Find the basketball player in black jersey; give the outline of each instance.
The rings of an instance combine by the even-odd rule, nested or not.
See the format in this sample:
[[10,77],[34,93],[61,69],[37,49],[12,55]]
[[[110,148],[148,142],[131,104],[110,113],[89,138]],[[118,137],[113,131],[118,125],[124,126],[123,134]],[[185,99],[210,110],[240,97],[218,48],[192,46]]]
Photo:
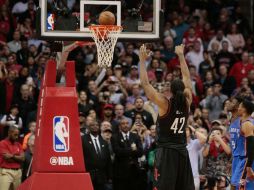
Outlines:
[[179,58],[182,76],[182,80],[179,79],[173,80],[170,86],[171,98],[167,99],[164,95],[156,91],[149,82],[146,69],[145,62],[150,53],[146,49],[145,45],[141,46],[139,55],[140,61],[140,76],[141,84],[147,97],[156,104],[159,106],[159,115],[157,123],[157,146],[155,160],[154,178],[155,178],[154,190],[194,190],[194,182],[186,144],[186,137],[185,130],[186,129],[190,106],[192,102],[192,86],[190,78],[190,74],[184,57],[184,45],[176,46],[175,51]]

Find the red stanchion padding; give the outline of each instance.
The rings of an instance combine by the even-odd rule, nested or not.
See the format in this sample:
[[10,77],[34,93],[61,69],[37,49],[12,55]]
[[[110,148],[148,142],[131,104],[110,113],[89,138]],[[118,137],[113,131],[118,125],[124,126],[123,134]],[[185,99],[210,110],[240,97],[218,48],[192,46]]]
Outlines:
[[[45,95],[45,86],[49,85],[49,86],[53,87],[55,86],[56,70],[56,62],[53,60],[49,60],[47,63],[43,78],[41,82],[40,91],[39,95],[37,112],[36,131],[37,137],[39,136],[40,129],[41,127],[42,109],[44,101],[43,102]],[[35,148],[34,157],[38,157],[36,149],[37,150],[36,146],[41,143],[38,142],[41,141],[41,138],[37,138],[35,138]],[[34,162],[33,165],[32,170],[35,168],[37,168],[37,165],[35,165],[39,162]]]
[[66,87],[56,87],[55,83],[56,75],[56,65],[55,61],[49,61],[47,65],[44,78],[43,78],[38,105],[36,138],[35,143],[35,149],[33,157],[32,170],[32,174],[19,188],[19,190],[46,190],[60,189],[63,190],[71,189],[80,190],[93,190],[90,176],[85,170],[83,154],[80,134],[78,114],[77,97],[75,85],[75,71],[74,62],[68,62],[66,65]]
[[45,73],[44,77],[45,76],[44,86],[46,85],[48,87],[55,87],[56,83],[56,62],[53,60],[49,60],[46,67]]
[[34,158],[36,161],[39,160],[34,167],[34,171],[39,172],[80,172],[84,171],[84,162],[80,135],[78,119],[77,97],[76,93],[75,88],[65,87],[45,87],[45,96],[43,100],[44,104],[42,108],[42,113],[40,125],[40,130],[37,134],[40,138],[36,146],[36,150]]
[[76,83],[75,72],[75,62],[73,61],[68,61],[64,64],[66,64],[66,87],[76,87]]
[[90,177],[88,173],[39,173],[35,172],[32,176],[25,181],[18,189],[21,190],[92,190],[93,188],[91,183],[92,182],[87,180],[91,178]]

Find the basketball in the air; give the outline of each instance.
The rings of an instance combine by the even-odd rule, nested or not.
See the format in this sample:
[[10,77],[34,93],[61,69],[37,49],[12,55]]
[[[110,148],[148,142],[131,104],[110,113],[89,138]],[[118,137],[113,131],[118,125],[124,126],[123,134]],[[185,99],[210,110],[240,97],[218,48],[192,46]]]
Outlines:
[[115,23],[115,16],[112,12],[108,11],[106,11],[102,12],[99,16],[99,24],[102,25],[114,25]]

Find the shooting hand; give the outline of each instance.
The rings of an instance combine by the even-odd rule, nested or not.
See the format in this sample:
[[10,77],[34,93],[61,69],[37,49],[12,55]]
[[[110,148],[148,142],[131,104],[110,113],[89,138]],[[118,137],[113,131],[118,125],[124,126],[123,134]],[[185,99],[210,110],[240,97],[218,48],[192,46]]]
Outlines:
[[182,44],[175,47],[175,53],[179,56],[185,55],[184,54],[184,47],[186,47]]

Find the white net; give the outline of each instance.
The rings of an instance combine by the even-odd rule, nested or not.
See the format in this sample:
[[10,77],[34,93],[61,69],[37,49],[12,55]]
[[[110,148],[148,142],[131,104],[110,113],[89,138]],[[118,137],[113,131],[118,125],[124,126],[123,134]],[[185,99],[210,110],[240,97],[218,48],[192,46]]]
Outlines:
[[90,31],[92,34],[92,38],[93,38],[95,42],[97,47],[97,51],[98,63],[99,67],[110,67],[113,59],[113,54],[114,50],[118,37],[118,36],[122,30],[122,27],[120,26],[107,26],[100,25],[96,26],[91,26],[89,27]]

